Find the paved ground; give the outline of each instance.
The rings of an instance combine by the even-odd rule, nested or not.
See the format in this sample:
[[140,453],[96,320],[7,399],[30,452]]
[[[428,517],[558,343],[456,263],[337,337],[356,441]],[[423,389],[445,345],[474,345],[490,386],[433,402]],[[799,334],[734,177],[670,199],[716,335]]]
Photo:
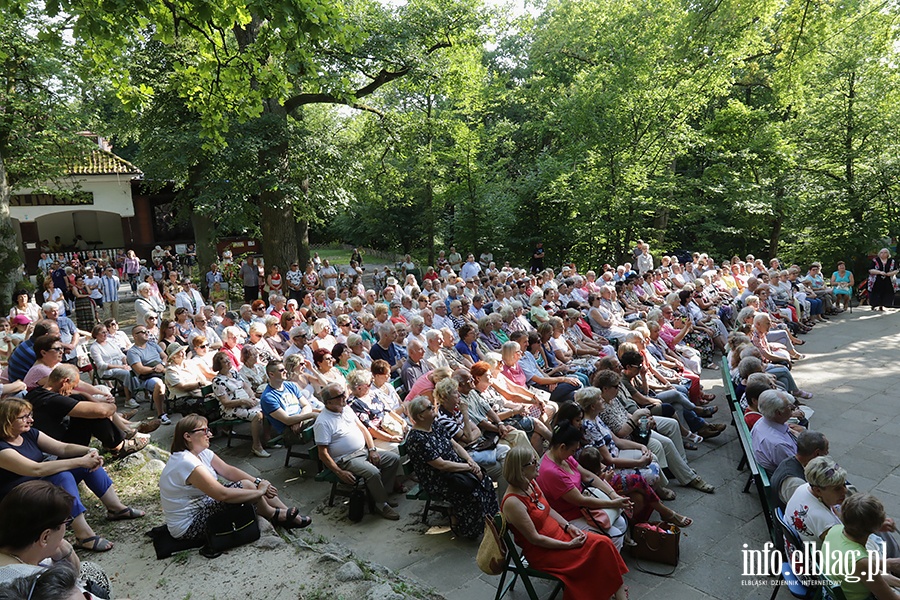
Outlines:
[[[812,426],[829,436],[832,455],[848,471],[859,490],[874,490],[894,517],[900,515],[900,427],[896,396],[893,392],[899,374],[894,355],[900,348],[900,314],[878,314],[859,309],[816,327],[801,350],[809,356],[795,367],[794,375],[801,387],[816,393],[809,403],[815,410]],[[270,459],[249,458],[249,442],[235,441],[235,447],[227,450],[221,440],[213,445],[224,458],[246,470],[267,477],[304,510],[314,516],[313,532],[355,549],[360,556],[413,577],[450,600],[490,599],[495,591],[497,579],[480,573],[473,560],[478,545],[454,539],[439,515],[430,517],[431,528],[420,523],[420,503],[403,500],[400,507],[401,520],[398,524],[368,515],[357,525],[346,520],[344,506],[326,507],[328,485],[312,481],[311,464],[294,459],[290,469],[283,468],[284,450],[275,451]],[[681,545],[682,562],[672,577],[662,579],[633,569],[626,577],[631,599],[657,597],[664,593],[666,600],[769,598],[772,587],[753,588],[741,576],[741,545],[759,549],[767,536],[760,506],[754,495],[741,493],[748,473],[735,470],[742,451],[731,427],[720,437],[704,443],[701,451],[689,453],[693,467],[718,489],[713,496],[675,486],[679,498],[671,505],[679,512],[692,517],[695,523],[685,531]],[[717,372],[704,371],[706,387],[719,394],[716,402],[724,410],[723,391]],[[154,434],[154,442],[166,448],[170,445],[172,427],[164,427]],[[527,598],[519,584],[511,598]]]

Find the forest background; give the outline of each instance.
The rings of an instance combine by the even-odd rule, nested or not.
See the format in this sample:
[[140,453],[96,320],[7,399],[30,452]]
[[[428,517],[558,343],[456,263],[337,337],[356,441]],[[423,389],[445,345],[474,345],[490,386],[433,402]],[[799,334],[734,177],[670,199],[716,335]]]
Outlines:
[[572,259],[585,269],[624,258],[639,237],[649,242],[655,255],[681,249],[707,251],[720,259],[749,253],[803,263],[844,259],[862,275],[868,255],[900,232],[900,2],[893,0],[549,0],[512,6],[469,0],[0,0],[0,296],[8,292],[18,260],[7,213],[10,187],[41,184],[64,174],[86,149],[74,132],[90,130],[112,140],[116,153],[137,165],[152,184],[177,190],[180,216],[192,222],[202,265],[211,260],[215,238],[235,232],[261,236],[266,263],[283,266],[309,257],[309,242],[340,242],[407,253],[433,264],[436,251],[453,243],[464,252],[492,251],[497,260],[526,261],[535,242],[543,241],[549,265]]

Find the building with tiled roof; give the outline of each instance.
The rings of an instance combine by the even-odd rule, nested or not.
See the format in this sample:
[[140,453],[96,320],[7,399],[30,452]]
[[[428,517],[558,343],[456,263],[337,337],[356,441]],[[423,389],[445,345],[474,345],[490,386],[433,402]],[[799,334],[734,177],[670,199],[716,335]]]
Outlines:
[[67,249],[74,245],[77,235],[82,240],[79,244],[93,250],[141,247],[154,242],[153,225],[154,214],[148,196],[133,195],[132,190],[138,183],[143,174],[135,165],[113,153],[111,147],[102,137],[84,131],[82,135],[96,142],[96,146],[85,153],[82,160],[71,166],[66,177],[32,188],[14,189],[10,199],[10,213],[26,266],[32,271],[40,255],[42,242],[54,245],[56,241]]

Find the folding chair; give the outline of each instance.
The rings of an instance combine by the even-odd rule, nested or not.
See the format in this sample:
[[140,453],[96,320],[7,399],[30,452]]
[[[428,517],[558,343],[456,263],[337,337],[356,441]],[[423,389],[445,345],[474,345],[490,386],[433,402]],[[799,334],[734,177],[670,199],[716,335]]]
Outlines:
[[[793,549],[803,549],[803,544],[797,533],[787,520],[780,508],[776,508],[776,516],[784,541],[785,551],[782,556],[786,559],[781,564],[779,575],[779,584],[775,585],[770,600],[774,600],[781,587],[786,587],[795,598],[804,599],[810,599],[816,596],[817,589],[804,585],[795,572],[790,558]],[[781,579],[785,582],[784,586],[780,584]]]
[[[515,544],[509,530],[501,515],[497,514],[494,518],[496,529],[502,532],[503,541],[507,549],[506,561],[499,581],[495,600],[501,600],[515,584],[520,577],[530,600],[541,600],[532,582],[532,578],[556,583],[546,600],[554,600],[563,588],[563,582],[554,576],[528,566],[526,561]],[[512,577],[506,582],[507,576],[511,573]]]

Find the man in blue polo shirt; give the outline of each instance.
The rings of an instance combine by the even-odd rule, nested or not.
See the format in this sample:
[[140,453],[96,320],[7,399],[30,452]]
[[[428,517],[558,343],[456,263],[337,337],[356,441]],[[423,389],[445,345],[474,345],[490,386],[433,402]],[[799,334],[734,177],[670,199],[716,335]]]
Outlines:
[[284,379],[286,371],[281,361],[270,361],[266,366],[268,384],[263,393],[260,401],[263,412],[275,431],[284,436],[284,441],[291,445],[300,443],[302,430],[310,426],[324,406],[312,393],[310,387],[302,388],[296,383]]

